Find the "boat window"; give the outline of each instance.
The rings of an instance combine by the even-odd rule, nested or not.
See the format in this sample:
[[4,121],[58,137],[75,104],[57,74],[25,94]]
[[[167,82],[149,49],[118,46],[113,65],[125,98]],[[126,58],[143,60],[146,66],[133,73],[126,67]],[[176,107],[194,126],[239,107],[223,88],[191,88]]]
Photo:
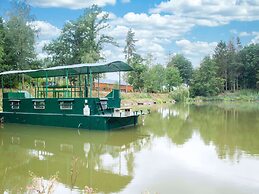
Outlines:
[[34,109],[45,109],[45,101],[34,101]]
[[20,101],[10,101],[11,110],[12,109],[19,109]]
[[60,109],[63,110],[72,110],[73,106],[72,108],[73,102],[71,101],[63,101],[61,102],[60,103]]
[[106,98],[100,98],[100,104],[103,110],[106,110],[107,108],[107,103],[108,99]]

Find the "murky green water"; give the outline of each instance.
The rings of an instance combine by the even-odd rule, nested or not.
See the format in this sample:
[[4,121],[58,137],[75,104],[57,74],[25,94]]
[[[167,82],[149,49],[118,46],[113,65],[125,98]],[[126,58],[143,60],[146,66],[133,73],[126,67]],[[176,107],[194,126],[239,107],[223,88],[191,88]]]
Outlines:
[[[104,132],[69,129],[11,124],[3,124],[0,129],[0,193],[10,193],[25,192],[31,190],[46,188],[54,183],[54,193],[82,193],[86,185],[101,193],[121,193],[134,194],[147,192],[151,193],[168,194],[173,193],[212,194],[217,193],[236,194],[240,193],[255,194],[259,193],[259,104],[220,104],[216,105],[189,106],[177,105],[158,107],[153,110],[151,115],[140,118],[140,124],[138,128],[109,132]],[[49,179],[57,173],[57,182]]]

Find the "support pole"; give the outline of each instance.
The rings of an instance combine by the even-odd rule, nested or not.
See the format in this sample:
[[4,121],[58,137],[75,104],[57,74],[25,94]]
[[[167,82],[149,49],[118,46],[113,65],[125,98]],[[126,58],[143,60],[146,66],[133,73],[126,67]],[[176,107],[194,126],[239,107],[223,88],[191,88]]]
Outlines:
[[24,74],[22,74],[22,87],[21,87],[23,91],[24,89],[24,83],[25,85],[24,81],[25,82],[24,78]]
[[91,68],[90,71],[90,96],[92,99],[92,91],[93,87],[92,89],[93,85],[93,82]]
[[88,79],[89,75],[88,73],[86,77],[85,75],[85,98],[88,98]]
[[119,98],[120,96],[120,92],[121,80],[121,75],[119,70],[119,88],[118,86],[119,90]]
[[12,92],[12,78],[10,78],[9,81],[10,88],[10,92]]
[[3,76],[2,74],[1,81],[2,93],[2,97],[3,99],[4,89],[4,81]]
[[54,85],[53,90],[53,98],[56,98],[56,77],[54,77],[54,80],[53,87]]
[[31,95],[31,77],[29,77],[29,92]]
[[99,72],[98,74],[98,97],[99,99],[100,87],[99,76]]
[[68,69],[66,69],[66,97],[68,97]]
[[37,90],[36,88],[37,92],[36,98],[39,98],[39,90],[38,77],[36,80],[37,84],[36,82]]
[[46,80],[45,85],[46,83],[45,90],[46,88],[45,94],[46,92],[45,98],[48,98],[48,75],[46,70]]
[[79,74],[79,97],[81,98],[82,97],[82,93],[81,82],[81,74]]
[[[23,91],[22,90],[23,84],[22,83],[21,84],[19,83],[19,92]],[[21,78],[21,81],[22,82],[23,78]],[[19,77],[18,76],[18,80],[19,82]]]

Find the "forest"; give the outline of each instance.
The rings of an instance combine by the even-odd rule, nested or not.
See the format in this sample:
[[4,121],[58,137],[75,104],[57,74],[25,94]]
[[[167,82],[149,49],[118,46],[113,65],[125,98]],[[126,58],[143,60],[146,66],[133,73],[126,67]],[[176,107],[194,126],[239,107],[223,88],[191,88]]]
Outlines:
[[[251,44],[243,46],[239,37],[233,37],[228,42],[222,41],[219,42],[211,55],[204,57],[198,67],[194,68],[191,62],[181,53],[171,56],[166,64],[156,64],[153,60],[152,55],[144,58],[137,50],[135,44],[139,40],[135,36],[134,30],[131,28],[125,36],[125,42],[124,49],[125,59],[135,70],[124,75],[124,79],[133,86],[135,91],[156,93],[161,92],[171,92],[181,88],[188,91],[192,97],[199,96],[215,96],[226,91],[234,92],[238,90],[247,89],[255,90],[259,88],[259,44]],[[92,63],[104,60],[102,53],[105,45],[109,44],[118,46],[114,38],[104,33],[109,27],[109,23],[108,14],[103,14],[102,9],[95,5],[89,8],[85,9],[83,14],[75,20],[65,23],[59,36],[44,46],[44,52],[48,53],[48,58],[38,59],[35,49],[35,41],[37,37],[38,30],[31,23],[36,19],[31,14],[29,5],[22,1],[13,2],[13,8],[8,12],[6,17],[0,15],[0,71],[31,69],[61,65],[81,63]],[[19,82],[17,78],[11,76],[4,79],[13,81],[15,87]],[[8,80],[4,87],[11,87]]]

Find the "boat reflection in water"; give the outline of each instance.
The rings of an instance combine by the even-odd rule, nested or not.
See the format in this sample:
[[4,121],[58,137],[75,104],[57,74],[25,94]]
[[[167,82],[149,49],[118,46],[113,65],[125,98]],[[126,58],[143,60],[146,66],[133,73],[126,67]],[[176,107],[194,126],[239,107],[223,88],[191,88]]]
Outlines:
[[0,161],[1,175],[0,183],[1,193],[5,191],[10,192],[26,191],[26,190],[32,179],[29,172],[33,172],[34,176],[41,177],[46,181],[53,175],[58,173],[58,182],[56,192],[65,192],[71,190],[75,190],[82,191],[87,186],[95,189],[99,192],[105,193],[118,192],[131,182],[133,175],[134,156],[147,142],[150,137],[142,135],[137,130],[128,130],[108,132],[88,131],[76,131],[70,129],[10,124],[5,124],[0,133],[0,151],[1,159]]

